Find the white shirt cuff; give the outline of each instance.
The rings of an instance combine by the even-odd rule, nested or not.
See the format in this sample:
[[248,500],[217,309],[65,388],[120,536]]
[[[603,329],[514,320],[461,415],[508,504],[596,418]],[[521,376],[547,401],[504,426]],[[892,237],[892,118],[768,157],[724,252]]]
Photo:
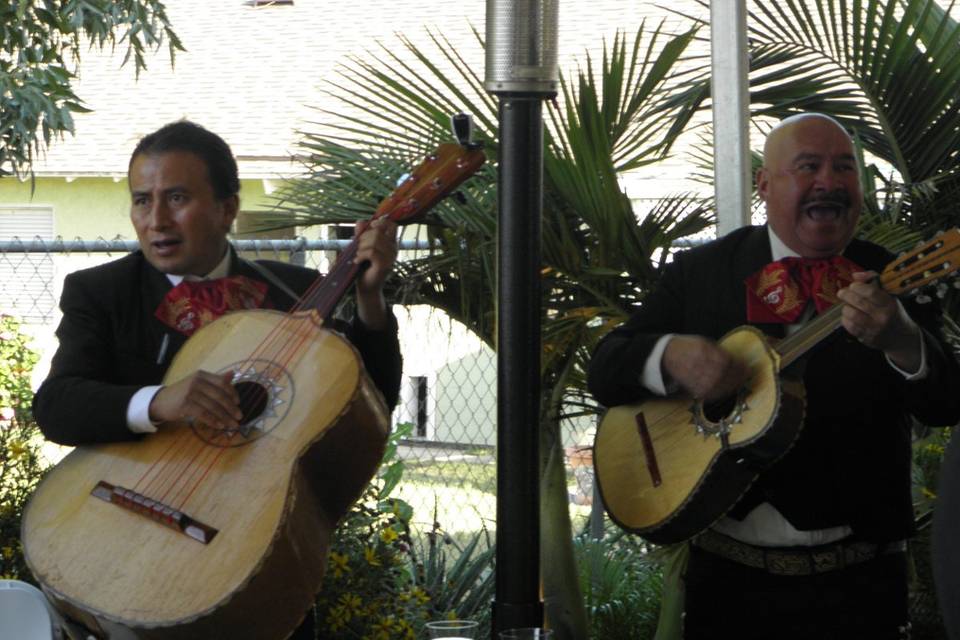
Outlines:
[[135,433],[152,433],[157,431],[156,425],[152,423],[149,417],[149,406],[155,394],[163,387],[159,385],[144,387],[138,390],[131,398],[126,413],[127,423],[130,430]]
[[885,353],[884,357],[890,366],[904,377],[906,381],[917,381],[926,378],[928,370],[925,341],[922,332],[918,329],[920,345],[920,364],[919,368],[916,372],[912,373],[906,371],[897,366]]
[[653,393],[660,396],[667,396],[673,389],[668,389],[662,373],[662,369],[661,365],[664,352],[670,340],[675,334],[667,334],[658,339],[645,362],[641,376],[640,383],[647,389]]
[[923,332],[909,316],[906,312],[899,300],[896,300],[900,315],[912,326],[919,341],[920,345],[920,365],[917,371],[912,373],[904,370],[899,367],[888,357],[884,354],[886,360],[890,366],[904,377],[908,381],[915,381],[924,379],[928,373],[925,341],[923,337]]

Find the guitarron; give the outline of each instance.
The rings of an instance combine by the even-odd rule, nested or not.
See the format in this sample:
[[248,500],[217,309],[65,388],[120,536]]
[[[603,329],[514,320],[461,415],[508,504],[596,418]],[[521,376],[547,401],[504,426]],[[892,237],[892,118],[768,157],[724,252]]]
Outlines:
[[[389,411],[364,371],[358,354],[346,340],[322,325],[360,269],[351,259],[357,248],[353,241],[327,276],[318,280],[290,314],[266,310],[237,311],[224,316],[195,333],[178,352],[163,381],[169,385],[199,369],[215,372],[233,371],[244,414],[240,428],[230,432],[174,422],[137,442],[77,447],[40,483],[23,516],[22,537],[27,563],[48,596],[64,614],[104,637],[182,639],[287,637],[299,623],[319,590],[332,530],[379,466],[389,428]],[[416,169],[381,204],[375,213],[403,223],[430,208],[479,168],[486,158],[478,148],[444,143]]]
[[[690,539],[727,513],[762,472],[787,452],[801,432],[805,407],[804,384],[780,373],[840,326],[841,305],[835,305],[774,346],[757,328],[746,326],[736,328],[718,341],[720,347],[747,365],[750,374],[744,388],[720,407],[712,407],[683,394],[609,408],[601,420],[594,442],[594,466],[602,501],[610,517],[622,528],[661,545]],[[954,229],[891,262],[879,277],[880,285],[893,296],[907,293],[955,272],[960,254],[960,230]]]

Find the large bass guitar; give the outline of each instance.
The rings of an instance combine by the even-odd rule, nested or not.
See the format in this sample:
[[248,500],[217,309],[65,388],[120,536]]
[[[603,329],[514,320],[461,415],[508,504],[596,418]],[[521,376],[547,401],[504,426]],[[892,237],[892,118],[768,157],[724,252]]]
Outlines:
[[[763,470],[787,452],[801,432],[805,407],[805,394],[802,382],[781,373],[840,326],[841,305],[835,305],[774,346],[758,329],[746,326],[733,330],[719,341],[719,346],[748,366],[748,382],[735,396],[722,403],[709,405],[682,394],[609,408],[601,420],[594,442],[594,466],[602,501],[611,518],[623,528],[657,544],[674,543],[690,538],[727,513]],[[960,231],[953,229],[890,263],[879,277],[880,285],[891,294],[900,295],[920,288],[954,272],[960,265]]]
[[[287,637],[301,620],[320,587],[331,531],[374,473],[382,457],[389,426],[389,410],[364,371],[357,351],[342,337],[322,326],[361,268],[352,260],[357,244],[354,239],[327,276],[318,280],[290,314],[260,309],[230,313],[197,331],[177,354],[163,382],[171,384],[198,370],[233,372],[244,415],[238,430],[216,430],[198,424],[172,423],[137,442],[78,447],[42,481],[24,513],[22,536],[27,563],[46,593],[63,613],[105,638],[215,639],[273,639]],[[479,149],[445,143],[416,168],[379,207],[375,215],[405,223],[427,210],[479,168],[486,158]]]

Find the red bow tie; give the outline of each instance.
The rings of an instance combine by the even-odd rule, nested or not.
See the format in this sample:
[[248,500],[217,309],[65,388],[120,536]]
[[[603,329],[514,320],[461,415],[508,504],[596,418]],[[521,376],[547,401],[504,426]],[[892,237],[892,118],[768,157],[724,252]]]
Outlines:
[[746,279],[747,313],[748,322],[792,323],[797,321],[810,301],[814,303],[817,313],[822,312],[837,303],[836,293],[853,281],[852,273],[864,270],[851,261],[841,256],[821,259],[788,257],[766,265],[763,269]]
[[189,336],[202,327],[230,311],[240,309],[252,309],[261,307],[267,290],[266,284],[241,276],[234,276],[211,280],[191,281],[184,280],[168,292],[155,312],[156,317],[172,328]]

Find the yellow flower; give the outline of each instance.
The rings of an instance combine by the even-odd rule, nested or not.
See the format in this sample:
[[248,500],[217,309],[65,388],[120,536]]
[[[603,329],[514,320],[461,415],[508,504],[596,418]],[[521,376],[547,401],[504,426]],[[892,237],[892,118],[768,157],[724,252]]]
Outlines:
[[375,550],[371,547],[368,546],[364,548],[364,555],[366,560],[369,565],[378,567],[381,566],[380,560],[377,556]]
[[922,487],[922,492],[924,496],[931,499],[935,499],[936,498],[936,494],[928,488],[926,487]]
[[326,621],[331,631],[336,631],[341,628],[345,627],[352,617],[351,612],[341,605],[336,605],[330,609]]
[[402,636],[406,640],[416,640],[414,631],[412,626],[408,620],[404,619],[400,619],[397,623],[397,630]]
[[345,593],[339,599],[339,603],[349,614],[360,613],[362,609],[362,600],[358,595],[350,593]]
[[387,527],[381,531],[380,538],[384,543],[389,544],[396,540],[398,536],[397,532],[391,527]]
[[9,560],[13,558],[14,552],[13,548],[8,546],[4,546],[0,551],[4,559]]
[[26,444],[21,441],[13,440],[8,445],[8,450],[10,453],[10,457],[15,460],[19,459],[27,454]]
[[392,617],[387,617],[375,621],[371,627],[371,638],[374,640],[390,640],[391,632],[394,627]]
[[348,565],[348,558],[346,555],[340,554],[334,551],[330,555],[330,568],[333,575],[336,578],[342,577],[345,573],[350,571],[350,567]]
[[417,600],[420,604],[424,604],[430,601],[430,597],[422,588],[418,587],[413,587],[412,594]]

